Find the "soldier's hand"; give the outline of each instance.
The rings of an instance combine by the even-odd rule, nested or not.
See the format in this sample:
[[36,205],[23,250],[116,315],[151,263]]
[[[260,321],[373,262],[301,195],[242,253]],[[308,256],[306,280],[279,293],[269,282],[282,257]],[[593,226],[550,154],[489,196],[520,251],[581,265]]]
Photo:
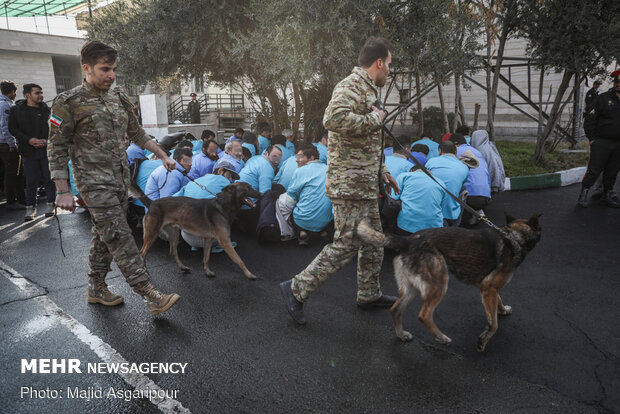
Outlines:
[[162,160],[163,164],[168,171],[174,171],[176,168],[176,162],[172,159],[168,157],[167,157],[163,159]]
[[376,112],[379,112],[382,123],[383,122],[387,115],[387,112],[377,108],[378,107],[372,106],[371,105],[371,109]]
[[75,205],[72,193],[68,191],[68,193],[61,194],[57,194],[55,202],[56,206],[64,210],[70,211],[71,212],[75,211]]
[[386,186],[388,193],[390,189],[394,191],[395,194],[400,194],[400,191],[397,183],[390,173],[385,173],[382,175],[382,179]]

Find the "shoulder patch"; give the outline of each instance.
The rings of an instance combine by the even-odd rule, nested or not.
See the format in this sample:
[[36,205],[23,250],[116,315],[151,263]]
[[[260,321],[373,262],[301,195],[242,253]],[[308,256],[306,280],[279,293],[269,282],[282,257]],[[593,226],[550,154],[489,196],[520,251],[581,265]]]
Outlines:
[[60,127],[63,121],[63,119],[57,115],[53,114],[52,114],[49,120],[50,124],[51,124],[57,127]]

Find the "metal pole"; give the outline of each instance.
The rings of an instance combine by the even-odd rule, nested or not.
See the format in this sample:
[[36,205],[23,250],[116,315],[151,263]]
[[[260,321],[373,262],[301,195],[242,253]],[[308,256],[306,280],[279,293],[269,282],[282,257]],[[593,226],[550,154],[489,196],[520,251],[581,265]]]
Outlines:
[[43,3],[44,11],[46,22],[48,34],[49,36],[50,32],[48,17],[46,6],[46,2],[44,0]]
[[7,30],[11,29],[9,27],[8,10],[7,4],[6,2],[4,3],[5,15],[7,26]]

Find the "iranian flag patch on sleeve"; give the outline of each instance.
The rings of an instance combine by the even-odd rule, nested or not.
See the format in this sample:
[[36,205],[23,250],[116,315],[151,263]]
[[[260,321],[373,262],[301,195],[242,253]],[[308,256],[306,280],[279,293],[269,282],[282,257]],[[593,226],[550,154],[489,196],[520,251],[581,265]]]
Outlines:
[[60,127],[63,121],[63,119],[58,116],[54,114],[52,114],[49,120],[50,124],[51,124],[57,127]]

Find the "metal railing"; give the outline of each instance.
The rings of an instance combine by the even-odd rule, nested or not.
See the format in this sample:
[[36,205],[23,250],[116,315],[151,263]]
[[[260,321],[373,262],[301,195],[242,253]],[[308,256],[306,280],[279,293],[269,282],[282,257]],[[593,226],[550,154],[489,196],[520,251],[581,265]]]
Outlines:
[[[200,105],[200,113],[201,117],[205,116],[210,112],[216,110],[230,112],[231,115],[240,115],[245,112],[245,103],[243,94],[203,94],[196,97]],[[170,124],[176,120],[186,123],[190,123],[190,115],[187,109],[188,104],[192,100],[190,96],[186,95],[181,95],[172,101],[168,106],[168,117]]]

